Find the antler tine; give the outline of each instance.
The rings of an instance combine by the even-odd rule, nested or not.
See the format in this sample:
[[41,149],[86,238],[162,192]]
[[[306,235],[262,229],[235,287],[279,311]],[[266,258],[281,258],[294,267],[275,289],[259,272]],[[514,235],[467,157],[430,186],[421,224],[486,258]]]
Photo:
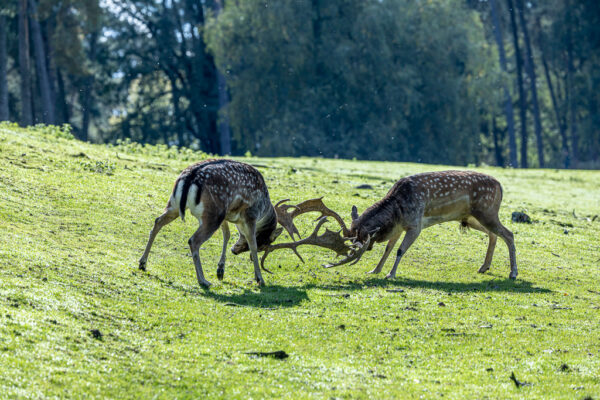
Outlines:
[[282,200],[281,200],[274,205],[275,208],[279,208],[285,210],[290,209],[288,208],[293,208],[297,209],[298,207],[295,205],[291,205],[285,204],[280,206],[280,204],[281,204],[290,200],[291,199],[284,199]]
[[357,263],[361,259],[363,255],[368,249],[370,245],[371,239],[371,235],[368,235],[366,242],[356,250],[351,251],[351,253],[342,260],[336,263],[324,265],[325,268],[330,268],[346,264],[346,263],[351,262],[350,265]]
[[318,232],[323,224],[327,222],[326,217],[322,217],[317,224],[310,236],[301,241],[292,242],[288,243],[282,243],[271,245],[265,250],[263,255],[261,259],[261,266],[264,270],[264,262],[268,254],[274,250],[286,248],[293,250],[300,260],[304,263],[303,259],[297,250],[298,245],[303,244],[307,241],[316,239]]
[[288,199],[284,199],[277,202],[274,206],[275,207],[281,206],[279,205],[290,200],[288,197]]
[[297,248],[296,242],[292,242],[288,243],[281,243],[273,245],[269,245],[265,250],[262,257],[260,262],[261,264],[261,268],[267,270],[264,266],[264,262],[269,254],[273,251],[275,250],[287,248],[291,249],[301,261],[303,264],[304,262],[302,256],[298,253]]
[[325,205],[322,200],[323,196],[321,197],[307,200],[300,203],[296,205],[296,209],[291,213],[292,219],[301,214],[314,211],[320,212],[321,216],[317,220],[325,216],[329,216],[333,218],[338,222],[342,229],[344,237],[349,237],[350,233],[343,220],[337,213],[326,206]]
[[[286,230],[291,238],[295,241],[294,234],[296,234],[300,240],[301,237],[298,230],[292,220],[299,215],[309,212],[317,211],[321,213],[321,216],[315,220],[318,220],[323,217],[328,216],[332,217],[338,222],[342,229],[344,237],[350,237],[350,232],[343,220],[336,212],[328,208],[322,201],[323,197],[311,199],[302,202],[296,205],[292,205],[282,204],[290,200],[288,199],[281,200],[275,204],[274,208],[276,212],[278,221]],[[287,211],[291,208],[295,209],[290,212]]]
[[261,259],[261,264],[263,264],[268,254],[275,250],[286,248],[292,249],[302,262],[304,261],[298,252],[297,247],[301,245],[314,245],[334,250],[338,255],[347,254],[353,249],[345,242],[349,239],[343,238],[340,234],[341,231],[336,232],[326,229],[324,233],[320,235],[318,233],[322,226],[328,221],[326,216],[322,216],[319,220],[310,236],[294,242],[274,244],[267,247]]
[[300,238],[301,237],[298,230],[294,224],[292,214],[286,211],[290,208],[297,208],[297,206],[291,205],[281,204],[285,202],[289,201],[289,199],[281,200],[274,205],[274,209],[276,213],[277,220],[284,228],[288,233],[290,237],[294,240],[294,233]]
[[323,224],[327,222],[327,218],[326,216],[322,216],[317,220],[318,222],[313,231],[306,239],[315,238],[317,237],[318,232]]

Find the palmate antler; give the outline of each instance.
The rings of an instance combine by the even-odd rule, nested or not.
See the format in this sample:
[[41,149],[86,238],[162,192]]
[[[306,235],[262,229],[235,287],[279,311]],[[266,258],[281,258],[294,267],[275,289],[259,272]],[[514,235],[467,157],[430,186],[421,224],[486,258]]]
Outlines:
[[369,249],[371,240],[371,236],[369,235],[365,243],[361,245],[358,241],[350,251],[344,259],[336,263],[324,265],[325,268],[330,268],[342,265],[350,262],[350,265],[356,264],[361,258],[364,253]]
[[335,219],[341,226],[344,238],[350,236],[350,232],[346,226],[342,218],[334,211],[325,206],[322,200],[322,197],[304,201],[296,205],[282,204],[290,200],[289,199],[281,200],[274,206],[277,216],[278,221],[286,230],[292,239],[294,240],[294,233],[299,238],[301,237],[296,227],[293,222],[293,219],[299,215],[309,212],[320,212],[321,216],[315,220],[318,220],[325,216],[329,216]]
[[272,251],[282,249],[291,249],[298,257],[303,262],[305,262],[297,250],[297,247],[301,245],[314,245],[326,248],[335,251],[337,255],[348,255],[349,253],[353,253],[354,249],[352,245],[345,243],[353,238],[342,237],[341,230],[337,232],[332,231],[326,228],[324,233],[318,236],[318,233],[323,224],[327,222],[327,216],[321,216],[311,235],[303,239],[293,242],[274,244],[276,245],[269,245],[264,251],[264,253],[261,259],[261,265],[264,269],[264,262],[266,258]]
[[[355,242],[356,237],[350,237],[350,232],[346,225],[340,216],[334,211],[325,206],[321,197],[304,201],[296,205],[281,204],[290,200],[288,199],[280,201],[274,206],[277,214],[278,221],[287,231],[293,240],[295,233],[300,240],[288,243],[281,243],[267,246],[261,259],[261,265],[264,270],[264,262],[267,257],[272,251],[282,249],[291,249],[303,263],[303,258],[298,252],[297,248],[301,245],[314,245],[332,250],[336,252],[337,256],[345,255],[345,258],[336,263],[325,265],[326,268],[338,266],[350,262],[354,263],[358,262],[364,253],[369,248],[371,240],[371,236],[368,237],[365,244],[357,243],[348,244],[349,240]],[[300,239],[300,235],[292,220],[297,216],[312,211],[320,212],[321,216],[317,220],[318,222],[310,236],[304,239]],[[335,232],[326,228],[324,234],[318,235],[320,229],[327,220],[328,215],[333,218],[339,223],[341,229]]]

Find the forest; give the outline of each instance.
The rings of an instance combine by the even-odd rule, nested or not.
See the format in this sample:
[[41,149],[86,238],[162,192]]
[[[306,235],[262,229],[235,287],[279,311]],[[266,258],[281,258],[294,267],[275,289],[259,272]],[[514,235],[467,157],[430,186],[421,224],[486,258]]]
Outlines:
[[299,0],[0,0],[0,119],[25,125],[68,125],[77,139],[98,143],[136,142],[190,148],[217,155],[300,156],[417,162],[460,165],[491,165],[518,168],[600,168],[600,4],[595,0]]

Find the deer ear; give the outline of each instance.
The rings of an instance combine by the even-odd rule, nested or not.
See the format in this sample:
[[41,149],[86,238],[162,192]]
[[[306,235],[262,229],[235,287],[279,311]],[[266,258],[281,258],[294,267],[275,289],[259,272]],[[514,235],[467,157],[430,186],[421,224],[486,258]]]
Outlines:
[[358,213],[357,208],[354,204],[352,207],[351,216],[353,221],[357,219],[358,219]]

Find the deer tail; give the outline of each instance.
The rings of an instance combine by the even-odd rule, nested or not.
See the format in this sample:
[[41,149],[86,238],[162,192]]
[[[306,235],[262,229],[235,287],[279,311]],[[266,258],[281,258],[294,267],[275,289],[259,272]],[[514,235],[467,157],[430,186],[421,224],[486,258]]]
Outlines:
[[187,175],[182,177],[176,182],[173,195],[176,200],[177,196],[177,189],[181,181],[183,181],[179,204],[179,215],[181,219],[185,222],[185,212],[187,203],[188,193],[191,186],[192,181],[191,176]]

